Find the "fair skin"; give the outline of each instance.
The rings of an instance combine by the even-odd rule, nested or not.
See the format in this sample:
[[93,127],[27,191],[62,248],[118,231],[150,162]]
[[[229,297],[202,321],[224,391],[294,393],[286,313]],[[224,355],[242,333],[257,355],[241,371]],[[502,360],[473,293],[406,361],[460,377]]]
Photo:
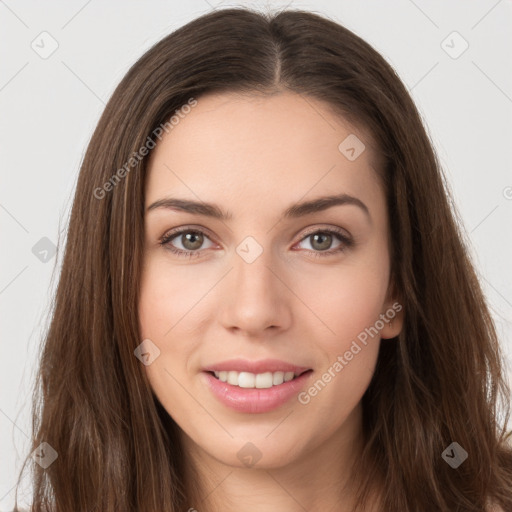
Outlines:
[[[198,98],[198,103],[157,145],[151,154],[146,185],[144,264],[140,292],[139,315],[142,340],[151,339],[161,353],[145,370],[156,396],[181,429],[189,476],[194,468],[199,477],[199,489],[191,489],[197,480],[190,476],[190,488],[197,500],[189,505],[200,512],[222,510],[351,511],[354,489],[342,488],[361,449],[362,398],[374,373],[380,343],[401,332],[403,311],[385,324],[339,372],[332,367],[364,330],[371,327],[398,300],[390,294],[390,254],[388,217],[384,193],[374,168],[377,157],[369,137],[332,113],[325,103],[287,92],[271,96],[223,94],[211,94]],[[272,410],[257,413],[235,410],[219,400],[206,383],[205,366],[236,358],[251,361],[275,359],[308,369],[301,392],[307,391],[331,368],[331,380],[306,403],[298,401],[298,394]],[[281,218],[291,204],[343,193],[359,199],[369,211],[355,204],[339,205],[296,218]],[[233,216],[225,220],[164,207],[147,210],[154,202],[170,197],[215,204]],[[365,143],[366,149],[352,162],[337,147],[351,133]],[[254,253],[259,246],[263,251],[250,263],[236,250],[248,236],[259,244],[240,246]],[[237,454],[247,442],[260,458],[248,467]],[[158,240],[175,228],[192,228],[192,234],[182,233],[163,246]],[[351,246],[325,231],[335,229],[355,242]],[[190,258],[173,254],[168,247],[200,254]]]

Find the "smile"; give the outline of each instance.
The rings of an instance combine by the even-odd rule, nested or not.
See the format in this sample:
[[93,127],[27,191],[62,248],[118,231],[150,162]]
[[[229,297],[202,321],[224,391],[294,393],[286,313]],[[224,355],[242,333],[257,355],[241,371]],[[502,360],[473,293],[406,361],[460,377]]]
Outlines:
[[244,360],[231,360],[205,367],[201,373],[209,390],[218,401],[225,406],[238,412],[255,414],[269,412],[290,403],[294,397],[305,388],[313,372],[311,368],[299,366],[277,360],[248,361]]
[[292,380],[300,375],[293,372],[285,372],[281,371],[260,373],[257,374],[249,372],[227,371],[214,371],[214,376],[222,382],[226,382],[231,385],[243,388],[254,388],[263,389],[281,385],[283,382],[287,382]]

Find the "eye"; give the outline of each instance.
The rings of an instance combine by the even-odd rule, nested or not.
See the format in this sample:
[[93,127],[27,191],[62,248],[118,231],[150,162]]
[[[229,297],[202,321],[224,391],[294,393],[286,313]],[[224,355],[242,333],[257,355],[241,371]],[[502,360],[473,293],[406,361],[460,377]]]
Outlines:
[[[204,231],[198,229],[182,228],[168,233],[161,238],[159,242],[162,246],[166,246],[168,250],[180,256],[189,257],[195,257],[201,254],[199,250],[203,244],[205,239],[209,240]],[[175,240],[181,244],[182,248],[177,247],[170,242]]]
[[[187,227],[183,227],[172,231],[164,235],[158,242],[176,255],[190,258],[200,256],[203,249],[211,248],[213,244],[209,238],[203,230]],[[301,240],[299,244],[305,241],[310,241],[311,249],[307,249],[316,257],[324,257],[339,253],[353,247],[354,243],[353,239],[343,233],[341,230],[331,228],[329,229],[317,229],[306,234]],[[330,249],[335,238],[339,243],[334,249]],[[202,247],[205,240],[210,240],[210,244],[207,248]],[[175,243],[179,243],[181,247],[176,247]]]
[[[330,228],[332,229],[319,229],[310,232],[299,242],[309,241],[311,249],[310,250],[315,257],[320,257],[329,256],[346,250],[354,245],[354,241],[340,230]],[[334,239],[337,239],[339,243],[334,249],[330,249]]]

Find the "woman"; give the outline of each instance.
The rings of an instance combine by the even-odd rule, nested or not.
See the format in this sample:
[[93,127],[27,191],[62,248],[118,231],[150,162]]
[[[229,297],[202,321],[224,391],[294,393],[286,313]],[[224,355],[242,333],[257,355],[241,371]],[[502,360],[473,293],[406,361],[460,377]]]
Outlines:
[[391,67],[366,42],[334,22],[312,13],[288,10],[272,16],[241,9],[227,9],[198,18],[157,43],[130,69],[110,100],[89,145],[79,176],[54,312],[41,357],[40,394],[34,405],[34,510],[169,511],[294,510],[439,511],[512,510],[512,450],[506,432],[510,398],[495,329],[453,213],[440,168],[412,100]]

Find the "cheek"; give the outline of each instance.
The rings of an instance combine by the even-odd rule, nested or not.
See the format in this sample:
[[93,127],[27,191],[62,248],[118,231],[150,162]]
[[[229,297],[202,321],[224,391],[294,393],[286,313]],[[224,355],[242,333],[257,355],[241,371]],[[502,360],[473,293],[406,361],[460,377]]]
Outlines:
[[146,265],[141,277],[141,285],[138,309],[140,334],[143,340],[150,339],[159,349],[159,355],[151,364],[147,365],[144,369],[152,390],[164,407],[174,419],[185,415],[187,401],[183,394],[183,388],[180,383],[186,382],[187,361],[189,360],[189,351],[193,349],[186,337],[180,335],[180,329],[182,325],[179,321],[186,313],[186,306],[188,302],[185,298],[178,300],[176,294],[181,288],[187,296],[187,289],[180,280],[180,272],[174,272],[171,278],[168,269],[153,260],[150,265]]
[[[323,279],[315,281],[315,294],[317,298],[312,307],[321,319],[324,327],[329,329],[329,334],[317,337],[318,342],[317,349],[322,353],[321,362],[312,384],[299,396],[299,403],[316,411],[329,410],[331,421],[328,428],[331,433],[342,424],[360,401],[371,381],[377,361],[380,344],[380,317],[387,287],[387,274],[382,274],[380,270],[365,267],[359,269],[353,268],[346,272],[341,270],[331,280]],[[320,325],[318,332],[325,329]]]
[[139,324],[140,334],[143,340],[150,339],[158,348],[160,353],[153,363],[145,367],[146,373],[157,395],[160,390],[173,385],[172,375],[181,381],[187,364],[188,355],[193,348],[180,329],[185,325],[184,319],[193,302],[188,296],[193,293],[181,277],[179,272],[172,273],[156,260],[145,266],[141,279],[141,285],[138,309]]
[[151,338],[151,336],[165,341],[172,337],[173,331],[179,322],[182,328],[183,320],[204,293],[201,288],[191,268],[182,267],[177,270],[171,270],[169,264],[160,258],[153,258],[145,267],[141,277],[141,286],[139,302],[139,321],[142,336]]
[[329,329],[329,335],[319,337],[324,358],[316,379],[306,391],[300,403],[307,404],[314,408],[327,408],[331,411],[333,423],[337,425],[346,419],[347,415],[360,401],[370,382],[376,365],[380,343],[380,316],[386,296],[389,275],[385,258],[376,257],[379,251],[367,251],[367,257],[362,257],[352,264],[348,264],[331,269],[329,273],[324,272],[301,282],[311,289],[310,297],[314,298],[312,308],[318,315]]
[[320,338],[326,340],[324,348],[330,353],[338,353],[360,334],[375,324],[381,314],[387,291],[388,275],[386,267],[377,261],[319,269],[313,274],[303,275],[295,280],[297,295],[304,298],[304,302],[318,318],[318,329],[326,334]]

